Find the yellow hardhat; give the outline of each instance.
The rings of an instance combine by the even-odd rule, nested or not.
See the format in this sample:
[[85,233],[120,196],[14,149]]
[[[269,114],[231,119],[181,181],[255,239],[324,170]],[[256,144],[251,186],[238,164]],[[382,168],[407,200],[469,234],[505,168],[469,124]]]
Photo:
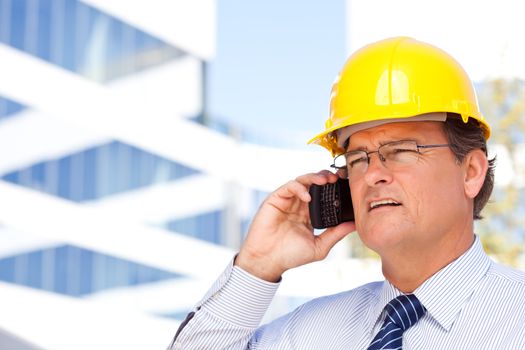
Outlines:
[[435,112],[452,112],[461,115],[464,122],[468,122],[469,117],[476,119],[480,124],[486,139],[490,137],[490,127],[480,112],[476,95],[471,81],[459,63],[445,52],[431,45],[406,37],[397,37],[380,41],[366,46],[354,53],[348,60],[333,85],[330,104],[330,116],[326,122],[326,129],[307,143],[316,143],[326,148],[334,155],[345,152],[337,138],[337,130],[349,126],[363,123],[408,118],[423,115],[431,115]]

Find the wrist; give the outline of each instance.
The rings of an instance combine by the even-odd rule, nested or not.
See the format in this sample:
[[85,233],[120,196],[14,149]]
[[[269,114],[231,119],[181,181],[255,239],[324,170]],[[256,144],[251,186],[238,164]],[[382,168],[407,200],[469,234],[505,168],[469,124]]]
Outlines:
[[258,259],[255,257],[245,254],[241,251],[237,256],[234,261],[234,265],[240,268],[246,272],[260,279],[268,282],[275,283],[280,282],[283,271],[273,266],[269,261],[269,259]]

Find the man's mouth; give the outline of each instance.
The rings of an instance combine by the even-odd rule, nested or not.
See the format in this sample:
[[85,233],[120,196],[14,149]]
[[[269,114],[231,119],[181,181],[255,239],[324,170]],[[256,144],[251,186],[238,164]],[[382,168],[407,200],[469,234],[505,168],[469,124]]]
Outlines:
[[379,200],[370,202],[369,207],[369,211],[382,207],[387,206],[399,206],[402,204],[398,202],[391,199],[382,199],[384,200]]

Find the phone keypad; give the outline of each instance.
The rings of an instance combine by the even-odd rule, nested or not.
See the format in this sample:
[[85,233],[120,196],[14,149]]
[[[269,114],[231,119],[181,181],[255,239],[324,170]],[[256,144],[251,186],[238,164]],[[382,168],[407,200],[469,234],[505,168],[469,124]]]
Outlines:
[[340,211],[340,200],[338,192],[336,187],[337,185],[336,183],[327,185],[325,191],[322,192],[321,203],[321,209],[322,213],[321,218],[322,218],[324,227],[329,227],[337,225],[339,221]]

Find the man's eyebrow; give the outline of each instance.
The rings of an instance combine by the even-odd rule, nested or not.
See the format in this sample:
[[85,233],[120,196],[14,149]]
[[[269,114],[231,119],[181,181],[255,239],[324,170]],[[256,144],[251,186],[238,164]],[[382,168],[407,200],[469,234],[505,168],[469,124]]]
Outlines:
[[[398,142],[415,142],[419,144],[419,140],[418,142],[415,138],[404,138],[400,139],[392,139],[384,141],[380,141],[379,143],[379,147],[380,147],[387,144]],[[359,151],[368,151],[368,147],[364,146],[358,146],[360,147],[352,148],[353,149],[348,148],[347,147],[346,152]]]
[[346,152],[361,151],[365,151],[365,153],[368,149],[367,147],[363,146],[358,146],[360,147],[349,149],[351,148],[347,148],[346,151]]
[[413,142],[420,143],[414,138],[401,138],[403,139],[398,139],[385,141],[379,142],[379,145],[382,146],[386,144],[394,143],[409,142]]

